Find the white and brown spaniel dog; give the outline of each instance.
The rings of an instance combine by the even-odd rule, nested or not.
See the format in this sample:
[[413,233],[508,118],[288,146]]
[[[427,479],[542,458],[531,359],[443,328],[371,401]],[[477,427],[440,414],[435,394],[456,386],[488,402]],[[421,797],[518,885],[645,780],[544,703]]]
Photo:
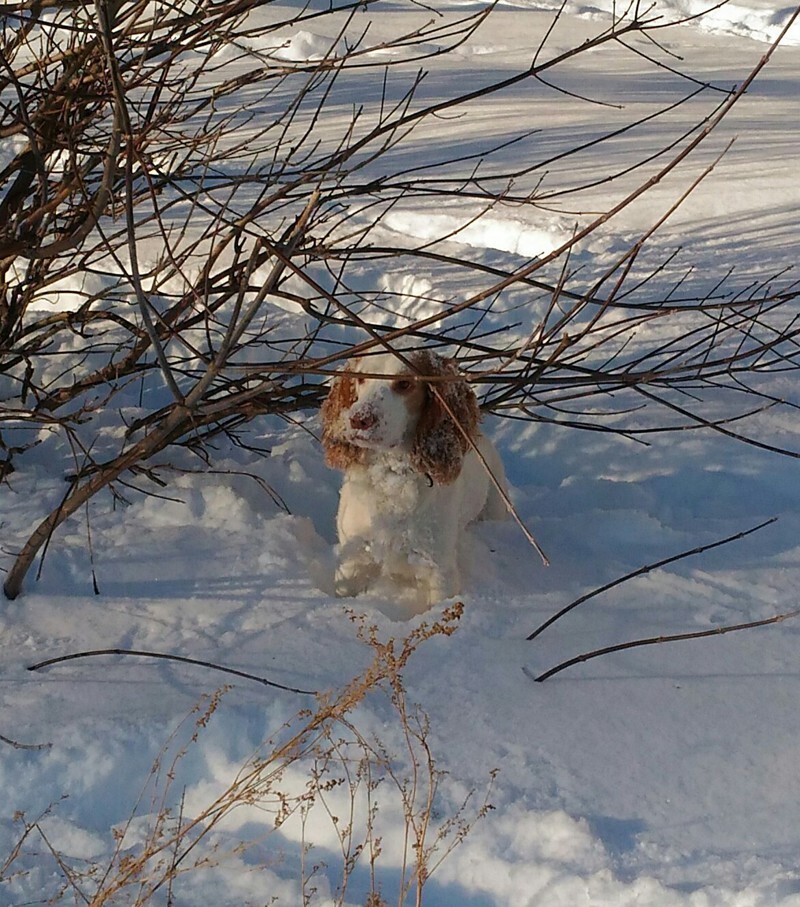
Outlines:
[[415,612],[459,593],[458,542],[465,526],[476,519],[500,519],[506,517],[506,506],[486,467],[500,484],[505,483],[501,461],[493,445],[479,430],[480,411],[474,394],[453,363],[430,351],[424,350],[397,355],[389,353],[350,359],[343,374],[337,376],[322,407],[323,443],[328,465],[345,471],[338,511],[339,561],[335,578],[336,595],[355,596],[382,581],[414,590]]

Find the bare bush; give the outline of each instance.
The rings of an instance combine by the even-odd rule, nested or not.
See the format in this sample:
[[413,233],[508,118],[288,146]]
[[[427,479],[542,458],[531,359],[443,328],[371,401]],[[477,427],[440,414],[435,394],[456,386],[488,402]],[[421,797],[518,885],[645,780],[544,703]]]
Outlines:
[[[796,288],[777,279],[738,280],[728,289],[724,275],[704,280],[696,293],[685,276],[665,282],[669,262],[643,262],[651,236],[716,165],[713,156],[610,266],[573,265],[576,250],[615,217],[674,174],[725,118],[770,58],[770,50],[735,91],[699,82],[660,47],[665,33],[679,24],[635,3],[581,44],[551,52],[548,30],[526,68],[481,76],[434,99],[425,93],[425,73],[475,35],[493,8],[440,17],[418,8],[417,24],[403,34],[384,34],[370,15],[378,1],[279,8],[263,0],[61,3],[4,3],[0,92],[0,481],[36,443],[69,451],[74,461],[64,497],[23,542],[4,584],[5,595],[16,598],[29,568],[59,525],[101,490],[148,489],[158,453],[180,444],[207,458],[211,439],[221,435],[243,445],[242,427],[259,414],[289,417],[319,404],[324,377],[352,352],[423,341],[447,348],[484,388],[484,406],[501,415],[641,436],[645,432],[701,426],[738,437],[736,419],[778,403],[759,384],[763,373],[797,368]],[[443,122],[481,113],[493,98],[525,85],[545,100],[557,96],[559,74],[584,53],[632,52],[675,85],[670,102],[634,115],[616,105],[607,132],[539,151],[533,131],[521,127],[467,148],[441,140]],[[552,251],[497,263],[448,242],[485,217],[508,208],[574,213],[575,226]],[[600,154],[620,136],[670,118],[685,107],[690,121],[675,121],[632,167]],[[458,202],[460,220],[417,242],[403,235],[396,214],[412,203],[432,212]],[[397,298],[373,282],[378,267],[427,274],[444,289]],[[569,164],[587,152],[600,161],[592,180],[574,183]],[[616,204],[587,216],[596,187],[619,186]],[[741,401],[722,416],[704,401],[724,391]],[[641,326],[656,324],[647,342],[633,342]],[[412,152],[418,142],[428,148],[424,162]]]

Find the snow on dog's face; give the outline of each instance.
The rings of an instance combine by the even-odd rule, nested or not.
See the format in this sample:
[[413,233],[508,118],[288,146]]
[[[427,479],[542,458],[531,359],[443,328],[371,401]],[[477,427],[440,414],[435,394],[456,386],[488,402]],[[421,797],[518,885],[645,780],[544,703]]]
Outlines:
[[453,363],[426,349],[405,354],[402,359],[391,353],[360,357],[349,362],[344,373],[336,378],[322,409],[324,446],[328,464],[342,470],[366,461],[371,452],[389,451],[408,457],[410,467],[429,476],[434,483],[447,484],[458,476],[464,454],[469,447],[468,437],[474,437],[479,419],[478,407],[474,394]]
[[355,362],[353,380],[355,387],[355,399],[352,405],[342,413],[342,438],[358,447],[382,450],[401,449],[410,450],[426,397],[425,383],[396,356],[385,354],[374,357],[363,357]]

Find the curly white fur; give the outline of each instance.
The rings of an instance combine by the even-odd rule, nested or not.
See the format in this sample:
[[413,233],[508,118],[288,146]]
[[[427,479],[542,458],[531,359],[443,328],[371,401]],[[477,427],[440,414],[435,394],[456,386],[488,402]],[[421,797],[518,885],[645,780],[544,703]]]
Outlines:
[[506,516],[506,507],[489,474],[504,484],[503,466],[493,444],[478,430],[479,412],[474,394],[451,362],[424,350],[402,355],[384,354],[350,360],[343,375],[337,376],[323,408],[323,439],[328,463],[345,471],[338,512],[339,560],[335,581],[337,596],[355,596],[383,580],[414,590],[418,611],[459,592],[458,547],[463,528],[475,519],[500,519]]

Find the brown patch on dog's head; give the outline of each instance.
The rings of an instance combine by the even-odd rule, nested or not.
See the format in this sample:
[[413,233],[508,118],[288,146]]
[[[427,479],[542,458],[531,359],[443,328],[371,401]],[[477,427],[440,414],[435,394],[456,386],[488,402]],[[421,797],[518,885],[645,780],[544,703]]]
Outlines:
[[442,378],[446,380],[426,382],[426,397],[418,420],[412,452],[412,462],[418,471],[428,475],[435,484],[450,484],[459,476],[464,456],[471,446],[469,439],[475,439],[480,419],[480,412],[474,392],[458,370],[454,362],[429,351],[423,350],[408,357],[422,378]]

